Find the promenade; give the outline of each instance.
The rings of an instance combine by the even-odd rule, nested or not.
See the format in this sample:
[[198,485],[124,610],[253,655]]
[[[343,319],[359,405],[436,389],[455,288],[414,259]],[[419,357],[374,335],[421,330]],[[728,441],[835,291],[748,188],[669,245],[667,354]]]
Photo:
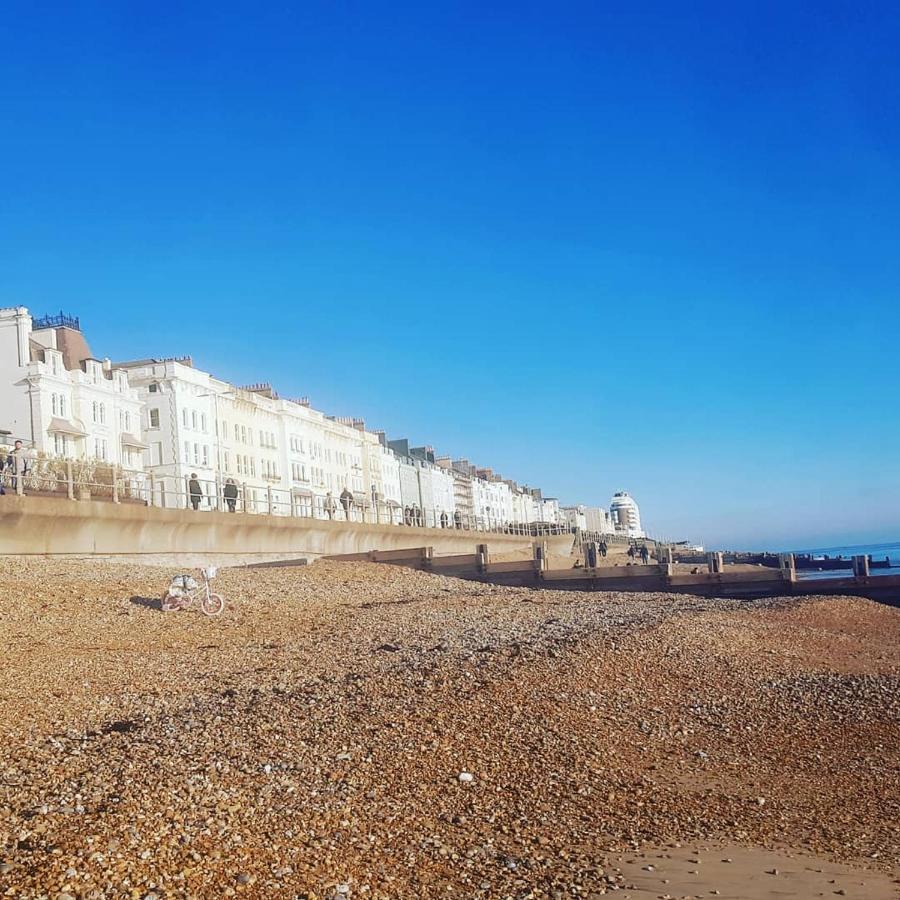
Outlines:
[[619,897],[777,896],[894,898],[900,854],[896,826],[900,797],[900,611],[856,598],[735,602],[656,594],[575,593],[492,586],[391,566],[320,561],[304,568],[223,570],[216,584],[228,601],[222,617],[160,612],[158,600],[172,571],[95,562],[5,559],[0,571],[0,895],[25,898],[180,897],[597,897],[615,889]]

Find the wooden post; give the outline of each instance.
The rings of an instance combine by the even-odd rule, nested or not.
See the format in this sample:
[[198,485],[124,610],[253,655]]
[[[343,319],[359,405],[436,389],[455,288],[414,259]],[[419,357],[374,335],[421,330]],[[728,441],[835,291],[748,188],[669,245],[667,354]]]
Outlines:
[[779,567],[782,573],[783,578],[792,582],[796,580],[796,568],[794,554],[786,553],[788,554],[779,554]]
[[708,572],[715,574],[721,574],[723,570],[723,554],[720,552],[708,552],[707,556]]
[[490,561],[489,557],[488,544],[478,544],[476,548],[477,564],[478,571],[483,574],[487,571]]
[[533,544],[533,558],[536,570],[540,572],[547,570],[547,541],[538,541]]
[[593,569],[597,567],[598,551],[597,542],[593,541],[586,541],[583,545],[583,558],[585,568],[589,568]]
[[66,463],[66,470],[67,492],[68,499],[73,500],[75,499],[74,486],[74,478],[72,460],[67,458]]
[[855,578],[863,578],[868,577],[870,572],[869,567],[869,559],[868,555],[856,555],[852,557],[853,573]]

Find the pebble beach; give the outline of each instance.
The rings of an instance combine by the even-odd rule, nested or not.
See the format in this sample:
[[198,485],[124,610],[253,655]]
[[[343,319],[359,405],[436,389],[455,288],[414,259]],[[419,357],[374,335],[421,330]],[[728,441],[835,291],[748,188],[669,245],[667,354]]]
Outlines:
[[127,898],[558,898],[858,897],[878,900],[900,895],[900,610],[853,597],[731,602],[655,594],[580,593],[496,587],[371,563],[318,562],[305,568],[221,569],[215,588],[227,598],[222,616],[161,612],[159,599],[175,570],[90,561],[4,559],[0,572],[0,896],[57,900]]

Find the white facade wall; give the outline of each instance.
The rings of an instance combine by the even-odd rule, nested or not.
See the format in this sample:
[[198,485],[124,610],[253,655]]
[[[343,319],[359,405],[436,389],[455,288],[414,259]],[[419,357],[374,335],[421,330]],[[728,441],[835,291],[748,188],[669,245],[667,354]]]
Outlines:
[[[111,369],[100,360],[85,359],[79,368],[66,370],[63,354],[57,347],[57,333],[55,328],[32,331],[32,318],[24,307],[0,310],[0,388],[1,426],[12,432],[9,441],[20,439],[36,452],[58,457],[94,460],[132,469],[142,468],[141,421],[141,403],[137,392],[130,385],[126,371]],[[32,360],[32,341],[41,348],[35,352],[44,359]]]
[[513,510],[512,493],[507,483],[500,481],[488,481],[477,477],[472,480],[474,514],[476,521],[482,523],[489,528],[500,527],[513,521]]
[[455,502],[454,479],[452,474],[437,466],[428,464],[420,469],[423,482],[427,480],[429,484],[432,504],[430,508],[434,510],[437,523],[440,524],[442,515],[445,515],[448,524],[452,523],[456,507]]
[[586,527],[588,531],[604,534],[609,534],[614,533],[614,528],[607,510],[600,507],[584,507],[585,511]]
[[585,509],[582,505],[572,507],[563,507],[560,511],[562,519],[568,527],[573,529],[577,528],[583,530],[587,530],[587,519],[585,513]]
[[425,499],[420,492],[420,483],[418,473],[418,468],[408,457],[398,457],[401,500],[403,508],[414,508],[423,509]]
[[557,499],[553,498],[542,498],[538,503],[538,507],[539,521],[548,524],[562,524],[562,519],[559,503]]
[[539,520],[536,503],[532,495],[528,493],[520,491],[512,491],[511,499],[512,507],[512,521],[518,524],[529,524]]
[[271,510],[277,514],[323,512],[329,493],[338,505],[341,492],[346,488],[355,496],[354,517],[366,504],[368,496],[363,462],[366,433],[298,403],[239,388],[176,360],[133,365],[129,369],[133,381],[138,384],[146,408],[144,415],[145,439],[149,447],[146,462],[155,477],[165,481],[165,491],[176,498],[183,492],[187,479],[196,472],[204,487],[204,507],[214,507],[223,479],[232,478],[240,486],[242,507],[256,513]]

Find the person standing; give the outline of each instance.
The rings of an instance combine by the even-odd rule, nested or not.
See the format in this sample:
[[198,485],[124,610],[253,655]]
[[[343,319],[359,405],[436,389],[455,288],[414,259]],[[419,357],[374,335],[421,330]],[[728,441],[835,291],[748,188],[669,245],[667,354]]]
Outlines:
[[333,520],[337,505],[330,491],[328,492],[326,498],[324,506],[327,515],[330,520]]
[[[14,444],[14,448],[7,457],[6,467],[11,473],[11,486],[14,492],[19,492],[19,479],[24,477],[27,473],[28,467],[29,452],[25,449],[21,440],[16,440]],[[21,486],[23,494],[24,492],[24,479]]]
[[647,545],[642,545],[640,549],[640,554],[641,562],[646,565],[649,561],[649,551]]
[[348,522],[350,519],[350,512],[353,500],[353,496],[346,486],[345,487],[340,495],[340,501],[345,513],[345,518]]
[[234,513],[236,510],[236,504],[238,496],[238,488],[236,483],[233,478],[228,478],[224,487],[223,494],[225,500],[228,508],[228,512]]
[[608,546],[605,541],[601,540],[599,547],[600,554],[602,558],[606,558],[608,551]]
[[199,481],[196,473],[192,473],[188,485],[188,492],[191,505],[194,511],[198,511],[203,495],[202,487]]

